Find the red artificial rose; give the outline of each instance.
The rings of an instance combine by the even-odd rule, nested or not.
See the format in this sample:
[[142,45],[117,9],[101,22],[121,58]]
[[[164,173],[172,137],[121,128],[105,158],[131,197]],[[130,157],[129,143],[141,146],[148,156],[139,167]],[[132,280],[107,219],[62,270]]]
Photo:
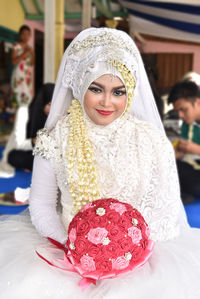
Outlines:
[[100,227],[104,227],[105,225],[105,218],[104,220],[103,216],[101,216],[95,215],[94,217],[90,219],[90,221],[91,227],[95,227],[93,228]]
[[108,221],[110,221],[112,223],[118,224],[118,222],[120,218],[120,214],[113,210],[112,210],[108,212],[107,212],[106,216]]
[[127,235],[127,237],[125,237],[122,239],[118,240],[118,242],[122,250],[122,251],[126,252],[130,251],[129,250],[132,246],[132,242],[131,238]]
[[96,208],[102,207],[107,208],[109,207],[110,203],[110,202],[113,200],[109,199],[104,200],[103,205],[102,204],[102,200],[100,199],[101,200],[97,200],[93,202],[93,204],[95,207]]
[[96,213],[95,215],[95,212],[93,208],[90,208],[86,209],[87,210],[81,212],[81,215],[82,219],[88,219],[92,217],[92,218],[95,217]]
[[118,222],[119,227],[123,230],[127,230],[131,225],[132,227],[131,219],[126,217],[127,216],[124,216],[120,217],[120,218]]
[[115,240],[121,239],[124,235],[124,234],[117,225],[113,224],[110,224],[109,229],[109,233],[108,237],[112,240],[112,239]]
[[89,256],[93,257],[95,260],[99,258],[101,255],[102,257],[102,253],[101,246],[93,244],[91,244],[90,246],[89,244],[88,251]]
[[89,244],[88,240],[84,237],[80,236],[82,237],[77,237],[77,238],[74,244],[75,244],[75,251],[78,253],[84,254],[87,253],[87,250],[89,246]]
[[128,218],[129,219],[136,218],[137,219],[138,218],[135,213],[134,210],[129,210],[125,212],[124,212],[123,216]]
[[88,231],[89,233],[90,228],[90,224],[89,222],[82,219],[78,221],[77,224],[77,236],[87,235]]
[[73,220],[69,225],[68,232],[73,228],[75,228],[77,231],[77,225],[79,221],[80,223],[80,216],[79,218],[77,214],[73,219]]
[[121,247],[120,246],[117,242],[114,242],[113,240],[108,244],[110,245],[106,245],[102,247],[102,251],[104,256],[110,258],[115,258],[121,255],[122,251]]
[[100,259],[95,262],[95,263],[97,271],[104,272],[110,272],[112,269],[112,265],[111,261],[107,260],[106,260],[103,258]]

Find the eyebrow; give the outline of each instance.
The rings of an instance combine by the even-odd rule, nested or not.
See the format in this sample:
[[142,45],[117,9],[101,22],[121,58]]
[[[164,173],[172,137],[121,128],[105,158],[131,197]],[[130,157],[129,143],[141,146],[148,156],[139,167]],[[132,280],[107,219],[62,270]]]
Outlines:
[[[95,85],[101,88],[103,88],[105,87],[101,84],[94,81],[94,82],[91,83],[90,86],[93,85]],[[112,89],[121,89],[126,87],[123,85],[119,86],[117,86]]]

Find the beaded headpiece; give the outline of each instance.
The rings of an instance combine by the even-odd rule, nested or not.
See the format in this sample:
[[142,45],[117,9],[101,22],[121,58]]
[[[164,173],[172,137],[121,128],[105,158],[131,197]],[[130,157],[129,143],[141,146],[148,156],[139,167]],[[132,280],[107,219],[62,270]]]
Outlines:
[[[107,69],[109,65],[109,61],[114,60],[127,68],[132,76],[135,83],[134,100],[131,105],[130,112],[139,119],[147,121],[164,130],[162,124],[149,83],[140,54],[134,42],[129,35],[122,31],[108,28],[88,28],[77,35],[66,50],[63,56],[57,79],[51,106],[51,110],[46,123],[46,128],[51,129],[55,126],[58,119],[65,114],[67,109],[69,108],[74,97],[81,102],[82,97],[88,86],[88,75],[93,73],[97,78],[93,77],[94,80],[102,75],[104,70],[98,67],[96,66],[99,64],[107,64]],[[111,69],[111,74],[116,71],[115,67]]]
[[[119,76],[124,82],[124,78],[121,71],[127,69],[133,77],[132,81],[137,82],[136,74],[138,61],[137,60],[138,52],[134,48],[132,43],[124,38],[126,34],[116,30],[111,30],[107,28],[102,28],[103,30],[98,29],[91,31],[91,34],[84,35],[84,31],[77,41],[75,39],[70,46],[68,54],[68,58],[64,67],[64,74],[62,80],[63,87],[71,87],[74,97],[78,99],[82,105],[83,96],[91,82],[106,73],[108,73]],[[130,60],[130,54],[134,59]],[[119,63],[117,64],[112,62],[114,61]],[[120,64],[125,67],[119,67]]]

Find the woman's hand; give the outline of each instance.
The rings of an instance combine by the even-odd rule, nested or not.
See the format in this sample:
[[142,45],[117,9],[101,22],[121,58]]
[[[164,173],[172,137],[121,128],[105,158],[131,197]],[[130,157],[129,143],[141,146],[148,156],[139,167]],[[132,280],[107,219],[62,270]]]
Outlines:
[[21,60],[26,59],[31,53],[31,65],[35,64],[34,63],[34,53],[32,48],[30,47],[26,47],[24,51],[21,55],[18,56],[17,51],[15,50],[12,51],[12,64],[14,65],[18,65],[16,64],[20,63]]
[[197,144],[191,141],[186,140],[182,139],[180,139],[177,149],[177,150],[182,152],[186,154],[191,154],[200,155],[200,145]]
[[27,56],[32,53],[32,48],[28,47],[24,50],[23,54],[23,58],[27,59],[25,58],[29,57]]
[[181,160],[184,156],[185,155],[183,151],[181,151],[176,148],[174,148],[175,156],[177,160]]

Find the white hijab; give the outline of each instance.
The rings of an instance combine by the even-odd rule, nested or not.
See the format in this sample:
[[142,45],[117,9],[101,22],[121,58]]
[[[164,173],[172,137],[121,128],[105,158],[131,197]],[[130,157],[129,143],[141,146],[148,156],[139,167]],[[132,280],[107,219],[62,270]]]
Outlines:
[[164,131],[163,127],[155,102],[142,60],[139,52],[133,40],[125,32],[114,29],[106,28],[90,28],[81,32],[72,42],[64,53],[58,74],[53,96],[50,113],[45,126],[50,130],[55,126],[59,118],[64,115],[71,104],[73,98],[78,99],[83,105],[83,97],[87,89],[92,82],[103,74],[110,74],[117,75],[123,82],[123,79],[119,73],[108,61],[113,59],[122,63],[131,71],[136,83],[133,100],[131,106],[130,113],[140,119],[151,123],[160,129]]

